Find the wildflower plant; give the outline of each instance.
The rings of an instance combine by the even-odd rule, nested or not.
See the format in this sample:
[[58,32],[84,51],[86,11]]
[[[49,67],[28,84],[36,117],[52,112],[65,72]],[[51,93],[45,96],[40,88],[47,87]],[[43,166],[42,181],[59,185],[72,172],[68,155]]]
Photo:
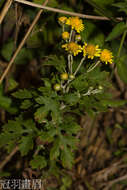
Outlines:
[[[40,171],[40,175],[44,178],[49,175],[61,176],[65,177],[64,168],[71,169],[75,161],[74,153],[78,146],[79,141],[78,137],[82,129],[80,125],[80,117],[85,114],[89,114],[92,117],[100,112],[107,110],[109,106],[116,106],[123,105],[125,101],[116,101],[112,100],[112,96],[108,93],[108,89],[111,85],[108,79],[109,73],[104,70],[103,64],[113,64],[113,56],[111,51],[107,49],[100,49],[98,44],[90,44],[92,43],[82,41],[81,32],[85,32],[85,25],[81,19],[77,17],[68,17],[63,16],[58,18],[58,21],[61,27],[61,33],[62,45],[59,45],[64,55],[51,55],[46,58],[43,64],[43,70],[46,70],[42,75],[42,84],[39,88],[21,89],[12,93],[13,100],[19,99],[18,105],[19,109],[16,113],[15,119],[7,121],[9,122],[3,126],[3,130],[0,136],[0,147],[5,146],[9,153],[16,145],[18,146],[22,156],[30,155],[29,162],[29,166]],[[48,72],[44,66],[52,68]]]

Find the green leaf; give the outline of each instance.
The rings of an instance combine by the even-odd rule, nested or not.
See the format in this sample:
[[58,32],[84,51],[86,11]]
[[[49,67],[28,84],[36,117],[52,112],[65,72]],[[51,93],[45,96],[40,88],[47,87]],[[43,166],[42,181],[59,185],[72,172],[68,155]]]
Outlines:
[[15,80],[11,77],[10,79],[9,77],[8,84],[9,84],[8,87],[8,91],[14,90],[18,85],[19,84],[15,81],[17,80]]
[[59,150],[60,146],[60,140],[61,139],[57,138],[54,143],[53,146],[50,151],[50,160],[52,160],[57,159],[60,154],[60,148]]
[[63,167],[67,167],[67,168],[71,169],[74,162],[74,156],[70,149],[66,146],[65,145],[61,151],[61,156],[60,156],[62,163]]
[[22,135],[23,131],[23,129],[20,122],[12,120],[9,120],[8,123],[3,126],[3,128],[4,132],[8,132],[17,134],[18,136],[18,134]]
[[[45,131],[40,133],[39,136],[40,134],[39,138],[44,142],[52,142],[54,140],[54,136],[58,133],[57,132],[56,128],[52,128],[48,131]],[[52,127],[53,127],[53,126],[52,125]]]
[[87,90],[88,84],[87,80],[86,82],[86,77],[83,75],[79,75],[81,76],[77,76],[75,80],[73,80],[71,84],[72,84],[72,87],[73,85],[75,89],[80,92],[81,91],[85,90],[86,88]]
[[7,43],[5,43],[1,50],[1,54],[7,62],[8,61],[12,58],[11,57],[14,49],[14,41],[10,41]]
[[127,83],[127,64],[126,59],[127,61],[127,56],[121,56],[123,57],[119,57],[121,58],[117,60],[116,61],[117,70],[121,80],[126,83]]
[[111,32],[108,36],[105,41],[110,41],[118,37],[126,30],[127,30],[127,27],[125,23],[123,22],[119,22],[121,23],[116,24],[114,28],[113,28]]
[[41,169],[46,167],[47,166],[47,162],[45,158],[45,157],[39,155],[35,155],[37,156],[34,156],[34,159],[30,161],[30,165],[31,165],[33,169]]
[[77,93],[73,94],[75,93],[69,93],[71,94],[64,95],[63,100],[68,104],[73,105],[79,102],[79,98]]
[[33,103],[29,100],[24,100],[21,105],[20,108],[23,109],[27,109],[33,105]]
[[[36,117],[38,113],[40,115],[39,117],[41,116],[41,112],[43,117],[43,115],[46,116],[51,110],[51,115],[54,120],[57,120],[58,119],[60,115],[59,115],[60,113],[59,108],[59,104],[57,100],[53,99],[54,98],[39,96],[41,97],[39,97],[35,99],[37,103],[44,105],[43,108],[42,106],[40,110],[39,108],[36,114],[35,112]],[[42,116],[41,118],[43,118]]]
[[19,145],[19,149],[21,153],[22,156],[27,155],[30,150],[33,149],[33,137],[31,136],[23,136],[19,142],[20,144]]
[[58,57],[55,55],[50,55],[45,63],[42,64],[48,66],[53,66],[61,73],[65,72],[65,66],[66,68],[65,60],[63,56]]
[[111,107],[117,107],[122,106],[126,104],[127,104],[127,100],[103,100],[101,101],[102,105],[110,106]]
[[13,93],[12,92],[12,96],[14,96],[16,98],[21,99],[32,98],[32,92],[31,94],[30,90],[25,89],[21,89],[17,91]]
[[67,123],[66,122],[64,123],[63,124],[61,127],[62,130],[64,130],[69,134],[77,134],[79,130],[80,132],[81,128],[80,125],[79,125],[76,123],[71,121]]
[[[31,132],[34,136],[35,135],[37,134],[34,132],[38,132],[35,122],[34,123],[33,119],[26,119],[28,120],[24,120],[23,119],[22,124],[27,130],[27,132],[31,134]],[[26,130],[25,131],[26,133]]]
[[79,141],[77,138],[69,134],[70,135],[65,135],[67,136],[63,137],[64,139],[64,143],[67,143],[65,144],[69,146],[74,150],[76,147],[76,145]]
[[127,0],[123,0],[126,2],[120,2],[112,4],[114,6],[119,8],[118,11],[121,12],[125,12],[126,15],[127,13]]
[[0,107],[6,110],[8,110],[8,109],[11,105],[12,100],[9,98],[5,96],[0,96]]
[[64,185],[64,186],[69,187],[70,187],[70,186],[72,183],[72,178],[69,176],[64,176],[62,179],[62,181]]
[[0,147],[5,146],[6,146],[7,143],[11,140],[12,140],[12,136],[9,136],[9,133],[1,133],[0,136]]
[[45,109],[44,105],[43,107],[38,108],[34,114],[35,120],[39,121],[37,122],[40,123],[44,122],[48,113],[48,111],[49,110]]

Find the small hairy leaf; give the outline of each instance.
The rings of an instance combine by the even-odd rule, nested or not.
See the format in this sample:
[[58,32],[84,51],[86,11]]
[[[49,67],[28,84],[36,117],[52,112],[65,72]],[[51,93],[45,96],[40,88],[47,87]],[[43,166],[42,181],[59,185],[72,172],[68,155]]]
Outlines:
[[53,66],[61,73],[63,73],[65,71],[66,63],[65,65],[65,60],[63,56],[58,57],[55,55],[51,55],[47,58],[49,59],[43,64],[46,65]]
[[29,90],[25,89],[21,89],[17,91],[13,93],[12,92],[12,96],[14,96],[16,98],[21,99],[32,98],[32,94]]
[[30,165],[31,165],[33,169],[37,169],[40,168],[41,169],[47,166],[47,162],[45,158],[45,157],[39,155],[35,155],[37,156],[34,156],[34,159],[30,161]]
[[50,151],[50,160],[52,160],[57,159],[57,158],[60,154],[60,148],[59,150],[60,146],[60,140],[61,139],[57,138],[54,143],[53,146]]
[[20,108],[23,109],[27,109],[33,105],[33,103],[29,100],[24,100],[21,105]]
[[72,168],[72,167],[74,160],[74,156],[70,149],[66,146],[65,145],[61,151],[61,156],[60,156],[62,163],[63,167]]
[[22,156],[27,155],[30,150],[33,149],[33,137],[29,135],[30,136],[23,136],[20,141],[19,144],[20,142],[19,147],[20,151]]

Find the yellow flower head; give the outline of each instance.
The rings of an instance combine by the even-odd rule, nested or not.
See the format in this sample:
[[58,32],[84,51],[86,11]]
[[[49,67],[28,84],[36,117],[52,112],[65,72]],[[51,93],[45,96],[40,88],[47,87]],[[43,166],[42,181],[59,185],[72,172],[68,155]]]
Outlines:
[[76,43],[74,42],[69,42],[71,43],[67,43],[63,45],[62,44],[62,48],[65,48],[65,50],[70,52],[71,53],[75,56],[80,52],[82,52],[82,47]]
[[77,17],[70,17],[66,20],[66,24],[71,26],[72,28],[73,29],[74,29],[79,33],[84,30],[84,26],[82,22],[82,20]]
[[101,52],[100,59],[101,61],[106,63],[107,65],[108,61],[111,65],[113,61],[113,57],[112,52],[106,49],[105,49]]
[[63,16],[62,17],[58,17],[60,18],[58,19],[60,23],[65,24],[65,23],[67,19],[67,17]]
[[99,57],[101,52],[101,50],[100,50],[98,45],[89,44],[85,43],[83,47],[83,54],[84,56],[88,55],[88,58],[93,59],[95,57]]
[[69,39],[69,33],[67,32],[63,32],[62,35],[62,37],[64,40]]

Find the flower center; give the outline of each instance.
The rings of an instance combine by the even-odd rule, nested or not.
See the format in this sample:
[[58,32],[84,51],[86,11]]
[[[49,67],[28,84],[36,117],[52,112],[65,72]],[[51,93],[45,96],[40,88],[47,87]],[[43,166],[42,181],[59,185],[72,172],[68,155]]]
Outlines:
[[70,42],[68,45],[68,50],[72,52],[74,52],[78,50],[79,48],[77,44],[73,42]]
[[86,50],[88,54],[89,55],[94,56],[96,52],[96,49],[94,45],[87,45]]
[[77,18],[72,18],[71,23],[71,24],[75,26],[79,26],[81,23],[81,21]]
[[105,49],[101,52],[100,60],[101,59],[103,61],[109,61],[111,59],[111,55],[109,51]]

